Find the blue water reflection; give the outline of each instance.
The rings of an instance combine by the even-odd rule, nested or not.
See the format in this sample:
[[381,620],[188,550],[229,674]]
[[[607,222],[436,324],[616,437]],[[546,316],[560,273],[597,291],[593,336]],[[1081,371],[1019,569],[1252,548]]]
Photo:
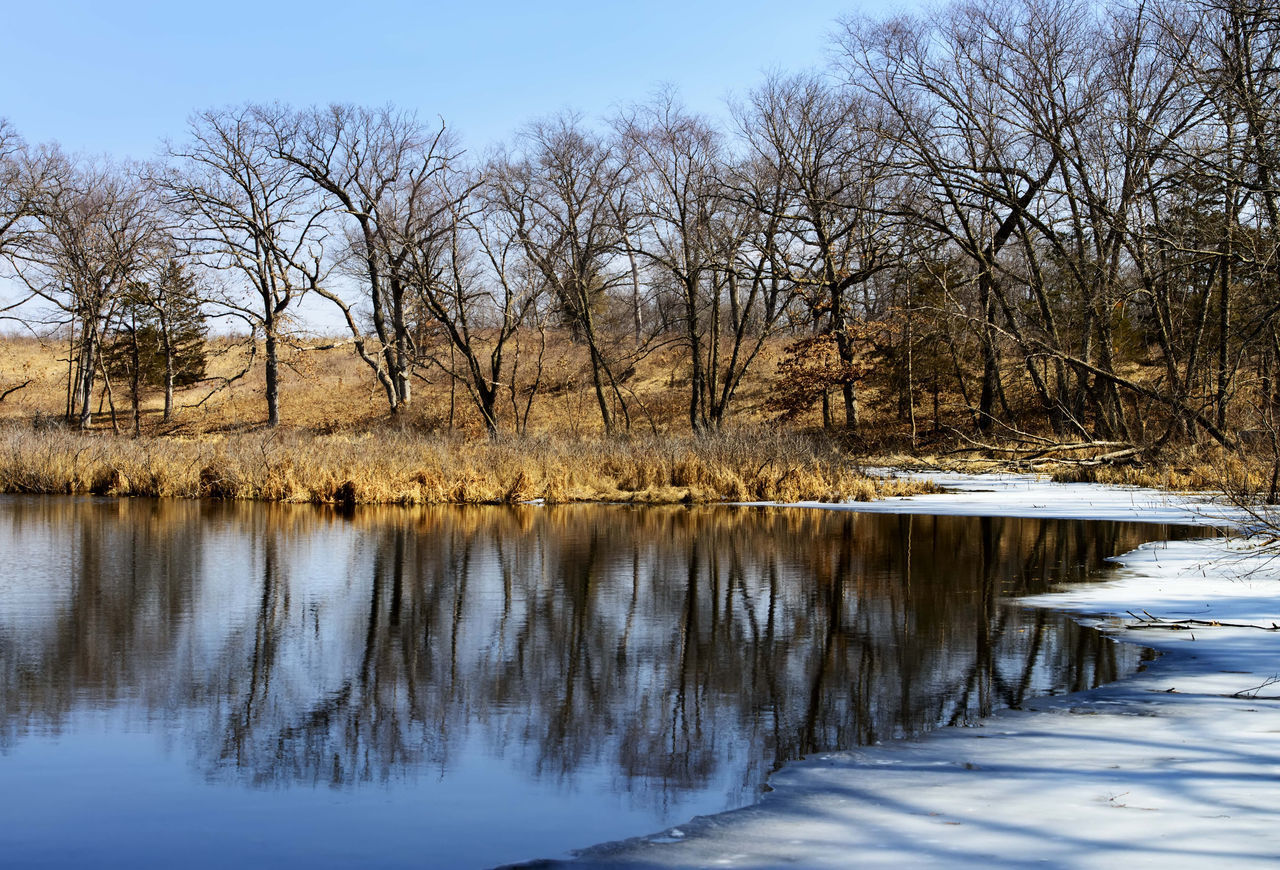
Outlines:
[[752,802],[777,765],[813,751],[858,745],[971,719],[1030,696],[1093,686],[1138,666],[1140,654],[1051,615],[1004,606],[1002,598],[1097,575],[1106,556],[1184,532],[1150,525],[877,515],[762,508],[490,507],[336,512],[300,507],[4,496],[0,508],[0,852],[12,866],[362,866],[469,867],[549,856]]

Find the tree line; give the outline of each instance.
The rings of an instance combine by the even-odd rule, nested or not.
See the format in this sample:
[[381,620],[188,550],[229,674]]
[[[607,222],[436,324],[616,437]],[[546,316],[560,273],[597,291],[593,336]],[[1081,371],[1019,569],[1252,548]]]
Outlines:
[[[415,381],[440,372],[465,392],[490,433],[522,429],[542,387],[548,333],[566,334],[581,348],[604,432],[630,429],[636,400],[628,382],[647,355],[674,345],[683,351],[688,426],[715,430],[730,417],[739,386],[770,341],[786,342],[774,403],[784,415],[821,405],[825,426],[858,435],[870,393],[916,435],[927,426],[1027,438],[1144,444],[1207,438],[1230,447],[1271,424],[1277,404],[1280,185],[1280,12],[1263,0],[965,0],[918,15],[841,21],[826,70],[769,76],[731,108],[732,123],[719,125],[685,108],[670,89],[597,123],[567,112],[526,124],[510,144],[481,157],[467,153],[449,128],[393,107],[248,105],[199,112],[158,161],[141,166],[75,159],[0,127],[0,249],[22,286],[54,308],[71,344],[67,415],[87,427],[96,379],[109,372],[104,347],[142,313],[163,346],[172,320],[193,327],[198,309],[239,317],[263,347],[269,425],[280,422],[279,347],[292,333],[299,299],[318,295],[333,305],[393,416],[412,406]],[[170,347],[163,377],[170,395],[177,365]],[[0,315],[32,319],[20,303]]]

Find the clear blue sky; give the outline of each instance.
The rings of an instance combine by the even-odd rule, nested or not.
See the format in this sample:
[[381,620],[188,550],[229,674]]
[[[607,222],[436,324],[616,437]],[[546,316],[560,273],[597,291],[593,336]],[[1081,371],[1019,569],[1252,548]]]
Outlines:
[[141,158],[153,157],[162,136],[180,138],[191,111],[247,101],[278,101],[301,105],[345,101],[377,106],[389,102],[431,118],[441,115],[473,150],[506,138],[523,122],[569,107],[596,118],[618,105],[642,100],[664,81],[675,85],[690,108],[714,114],[727,94],[747,91],[770,69],[800,70],[821,65],[838,15],[893,11],[893,0],[682,0],[623,3],[579,0],[344,3],[328,2],[186,2],[6,0],[0,20],[0,51],[6,74],[0,77],[0,110],[30,142],[57,140],[69,151]]

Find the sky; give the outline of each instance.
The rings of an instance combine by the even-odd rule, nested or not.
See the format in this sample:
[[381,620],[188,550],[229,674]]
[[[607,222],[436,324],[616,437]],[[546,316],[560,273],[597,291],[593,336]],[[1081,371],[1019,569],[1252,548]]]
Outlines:
[[165,136],[180,140],[191,112],[251,101],[303,105],[349,102],[375,106],[392,103],[433,122],[440,116],[474,150],[508,139],[525,122],[569,108],[595,119],[648,97],[662,84],[674,85],[688,108],[722,118],[725,97],[743,95],[771,70],[798,71],[823,65],[837,17],[889,13],[902,6],[889,0],[655,0],[639,3],[575,0],[452,2],[311,3],[234,0],[201,4],[131,0],[89,2],[4,0],[0,45],[7,73],[0,78],[0,111],[29,142],[59,141],[68,152],[140,159],[155,157]]

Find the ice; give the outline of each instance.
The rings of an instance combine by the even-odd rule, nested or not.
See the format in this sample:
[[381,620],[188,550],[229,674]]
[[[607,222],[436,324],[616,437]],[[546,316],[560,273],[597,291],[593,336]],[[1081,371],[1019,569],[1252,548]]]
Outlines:
[[931,480],[951,492],[834,505],[803,501],[802,506],[867,512],[948,515],[1028,517],[1222,525],[1238,525],[1247,518],[1241,513],[1209,496],[1170,493],[1148,488],[1099,486],[1095,484],[1056,484],[1032,474],[1006,474],[912,473],[904,476]]
[[[1146,545],[1119,558],[1115,579],[1038,597],[1026,603],[1069,611],[1124,640],[1151,646],[1164,654],[1143,673],[1089,692],[1042,699],[984,720],[983,727],[940,729],[921,738],[832,754],[786,766],[770,780],[771,790],[754,806],[681,824],[681,835],[606,844],[583,853],[579,865],[617,867],[1025,867],[1280,867],[1280,629],[1280,564],[1264,549],[1238,537]],[[827,509],[1130,520],[1221,525],[1242,524],[1245,518],[1208,499],[1086,484],[1053,484],[1028,476],[936,475],[935,480],[960,492],[848,505],[807,505]]]

